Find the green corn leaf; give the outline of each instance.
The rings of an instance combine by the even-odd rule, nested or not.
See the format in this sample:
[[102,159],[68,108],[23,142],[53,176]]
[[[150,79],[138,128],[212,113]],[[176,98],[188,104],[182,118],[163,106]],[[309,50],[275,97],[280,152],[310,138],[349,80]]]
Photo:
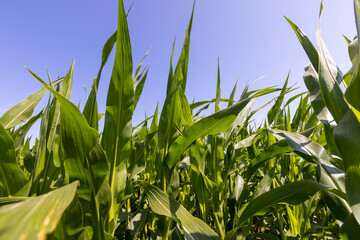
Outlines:
[[330,160],[327,154],[325,149],[319,144],[310,140],[306,137],[298,133],[289,132],[281,130],[269,129],[269,132],[273,134],[284,134],[286,140],[290,147],[307,160],[313,162],[314,160],[305,156],[308,156],[315,159],[317,163],[319,163],[324,169],[324,170],[328,172],[329,176],[332,180],[338,190],[341,190],[345,192],[345,188],[343,180],[343,171],[331,165]]
[[319,65],[318,70],[319,78],[321,93],[323,99],[326,106],[334,118],[338,123],[349,108],[345,101],[344,96],[346,88],[346,85],[343,80],[342,74],[340,70],[336,65],[326,47],[324,43],[322,38],[321,31],[320,18],[319,21],[316,35],[319,54]]
[[326,186],[316,182],[309,180],[304,180],[296,182],[290,183],[271,190],[265,193],[250,201],[248,205],[241,214],[239,222],[242,224],[249,218],[251,217],[259,211],[273,204],[278,203],[286,203],[294,205],[300,204],[308,199],[320,190],[323,190],[327,188]]
[[238,79],[235,84],[233,89],[229,97],[228,107],[232,106],[234,102],[234,98],[236,90],[239,80],[240,79]]
[[39,119],[43,116],[43,112],[41,110],[41,112],[28,120],[25,124],[18,128],[15,132],[11,133],[11,135],[14,141],[15,145],[15,150],[18,150],[24,143],[24,141],[25,137],[30,129],[36,122]]
[[[358,120],[360,121],[360,99],[359,95],[360,81],[360,72],[359,65],[360,67],[359,56],[359,51],[360,51],[358,38],[352,44],[356,45],[354,46],[353,55],[355,55],[356,56],[352,58],[358,58],[353,62],[353,66],[351,70],[352,72],[352,77],[351,79],[348,87],[345,94],[346,99]],[[359,2],[358,0],[354,0],[354,4],[356,21],[357,31],[359,37],[360,27],[360,7]],[[350,51],[350,46],[349,49]]]
[[184,91],[180,90],[182,91],[179,91],[181,107],[181,113],[182,121],[186,130],[188,128],[192,125],[193,125],[192,112]]
[[325,104],[321,95],[320,84],[318,77],[318,75],[312,65],[308,64],[305,68],[305,72],[303,76],[304,81],[306,86],[309,91],[310,95],[310,101],[316,115],[319,120],[324,126],[325,134],[328,147],[329,145],[330,151],[334,154],[339,155],[338,152],[333,135],[333,130],[336,125],[335,121],[334,121],[333,117],[325,105]]
[[99,141],[99,134],[95,129],[90,127],[78,108],[66,98],[55,91],[48,85],[40,79],[36,79],[47,88],[48,88],[60,104],[60,127],[64,166],[68,179],[65,179],[65,183],[80,180],[80,185],[77,191],[79,198],[86,201],[93,202],[85,211],[97,213],[96,219],[98,228],[94,235],[99,239],[103,239],[105,234],[102,228],[103,215],[99,215],[101,211],[107,214],[108,210],[102,210],[102,206],[108,207],[111,201],[110,197],[111,193],[108,184],[105,179],[109,172],[108,162],[105,155],[104,151],[101,147]]
[[237,127],[245,121],[249,116],[249,114],[255,102],[255,99],[251,99],[247,105],[239,112],[236,118],[232,124],[224,133],[225,145],[227,145],[231,140],[231,135]]
[[178,85],[175,89],[173,78],[173,64],[172,66],[174,49],[175,45],[175,40],[172,46],[172,49],[170,59],[170,67],[167,86],[167,92],[165,100],[160,116],[158,131],[158,138],[159,146],[160,150],[164,152],[164,151],[168,149],[168,145],[173,141],[172,139],[177,129],[174,125],[174,121],[179,122],[180,117],[179,112],[174,109],[180,109],[180,104],[177,97],[177,91],[180,87]]
[[341,238],[341,239],[345,240],[349,240],[356,239],[359,237],[360,233],[360,226],[352,213],[346,220],[343,225],[342,225],[340,230]]
[[112,194],[112,203],[109,218],[109,232],[113,233],[121,200],[119,198],[124,192],[127,182],[127,165],[130,161],[131,151],[132,119],[135,99],[134,84],[132,73],[133,67],[131,47],[129,32],[124,8],[123,1],[119,0],[118,5],[118,26],[116,38],[116,48],[114,64],[107,96],[104,131],[103,130],[102,145],[106,153],[110,166],[110,174],[108,179]]
[[[27,196],[27,186],[28,180],[24,173],[18,164],[16,160],[14,143],[11,137],[0,122],[0,179],[1,183],[4,187],[7,195],[5,196]],[[5,197],[4,195],[1,197]]]
[[316,71],[317,72],[318,72],[319,60],[318,52],[317,51],[311,42],[303,31],[295,24],[286,17],[284,16],[294,31],[307,55]]
[[158,137],[159,147],[163,154],[167,152],[169,147],[172,143],[176,137],[181,120],[181,105],[179,93],[179,89],[185,92],[187,78],[187,74],[189,57],[190,41],[193,17],[195,2],[194,3],[189,24],[184,37],[183,47],[176,66],[173,73],[173,65],[172,65],[175,42],[173,43],[171,55],[170,60],[170,67],[167,85],[167,92],[166,97],[160,117]]
[[187,80],[188,64],[189,60],[190,42],[191,34],[195,5],[195,1],[194,1],[191,14],[190,21],[186,30],[183,43],[182,50],[180,55],[174,72],[177,79],[177,82],[181,82],[181,87],[185,92]]
[[83,113],[88,122],[90,126],[98,130],[98,114],[97,99],[96,101],[97,96],[97,92],[102,70],[106,63],[111,52],[116,41],[117,31],[115,31],[115,32],[106,42],[103,48],[102,53],[102,59],[100,69],[99,69],[97,77],[94,79],[90,93],[84,108]]
[[75,195],[78,182],[73,182],[73,183],[55,190],[46,194],[37,197],[29,198],[20,202],[10,204],[0,207],[0,239],[46,239],[47,234],[53,232],[62,215],[73,199]]
[[287,77],[280,94],[277,99],[274,105],[269,111],[267,115],[268,120],[268,124],[271,125],[271,124],[274,120],[277,114],[278,114],[284,99],[285,94],[287,90],[287,86],[289,78],[290,72],[289,72]]
[[272,183],[275,176],[275,168],[272,168],[264,177],[257,186],[255,190],[252,198],[254,199],[269,191]]
[[[48,103],[43,116],[40,127],[40,138],[38,150],[36,157],[35,167],[31,177],[31,182],[30,195],[37,195],[48,192],[52,183],[57,180],[61,164],[59,147],[60,149],[60,106],[56,99],[54,99]],[[74,61],[72,63],[69,70],[65,77],[63,78],[62,85],[58,92],[68,99],[70,98],[72,85]],[[39,77],[29,70],[27,71],[37,80],[43,81]]]
[[[320,180],[319,178],[320,183],[324,184],[341,192],[342,193],[346,191],[346,183],[344,171],[341,170],[331,164],[326,152],[324,148],[319,144],[310,140],[301,134],[288,132],[280,130],[268,130],[271,132],[278,134],[280,133],[285,135],[285,137],[290,147],[294,149],[296,153],[297,153],[305,159],[311,162],[315,158],[319,166],[320,170],[319,174]],[[324,190],[324,198],[329,207],[332,211],[336,218],[342,221],[346,219],[351,212],[349,205],[345,200],[335,194],[331,194],[328,190]]]
[[[43,88],[42,88],[38,91],[32,94],[4,113],[4,115],[0,117],[0,123],[6,128],[4,129],[9,129],[27,121],[31,117],[34,110],[42,98],[48,91],[45,87]],[[61,79],[60,79],[51,84],[55,85],[61,82],[63,80]]]
[[221,81],[220,74],[220,70],[219,57],[218,60],[218,64],[217,81],[216,93],[215,108],[215,112],[216,112],[220,111],[219,102],[220,102],[221,94],[221,89],[220,85]]
[[349,71],[343,76],[344,81],[348,87],[350,83],[353,75],[356,70],[357,70],[358,66],[360,63],[358,56],[359,48],[358,37],[356,36],[353,41],[352,41],[348,47],[349,56],[353,64]]
[[148,70],[149,69],[147,69],[144,75],[141,77],[140,81],[138,81],[134,87],[135,87],[135,103],[134,107],[135,109],[140,98],[141,94],[142,93],[146,78],[147,78]]
[[360,163],[359,159],[360,149],[360,125],[358,121],[352,111],[348,111],[343,118],[338,124],[334,130],[334,135],[336,143],[343,159],[343,164],[345,168],[345,183],[346,191],[350,206],[357,221],[360,223],[360,195],[357,187],[359,182],[360,176]]
[[216,233],[205,223],[199,219],[193,216],[180,204],[168,195],[156,187],[147,183],[148,182],[141,181],[141,183],[144,188],[148,198],[151,209],[157,214],[162,215],[173,218],[177,220],[181,223],[184,234],[186,240],[194,239],[199,240],[204,239],[220,239]]
[[230,107],[204,118],[197,122],[188,129],[179,137],[176,140],[171,146],[168,153],[167,158],[167,166],[171,169],[179,159],[182,153],[187,149],[189,145],[197,139],[204,136],[209,135],[214,135],[223,132],[229,128],[236,118],[239,112],[247,106],[251,99],[246,99],[237,103]]

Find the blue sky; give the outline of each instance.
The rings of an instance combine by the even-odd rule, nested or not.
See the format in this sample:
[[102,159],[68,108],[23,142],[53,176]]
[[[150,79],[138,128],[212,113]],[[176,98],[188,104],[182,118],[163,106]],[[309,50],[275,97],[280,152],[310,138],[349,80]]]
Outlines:
[[[275,0],[271,1],[259,0],[246,1],[232,0],[223,1],[207,0],[197,0],[195,9],[191,41],[188,80],[186,94],[189,100],[209,100],[215,96],[218,56],[220,60],[222,96],[227,98],[239,77],[238,96],[247,82],[266,76],[253,85],[253,89],[276,85],[282,86],[287,74],[291,69],[290,85],[297,83],[299,93],[306,90],[302,81],[303,68],[309,62],[293,32],[283,16],[285,15],[303,29],[314,43],[319,10],[320,0]],[[90,90],[92,80],[96,75],[100,66],[101,50],[108,37],[116,30],[117,16],[117,1],[73,0],[51,1],[0,1],[0,103],[0,115],[27,96],[41,88],[40,84],[27,73],[24,64],[46,81],[46,67],[53,79],[66,73],[73,59],[75,64],[73,92],[71,100],[83,107],[86,100],[85,88]],[[193,0],[135,0],[128,19],[135,67],[149,48],[152,48],[144,63],[150,65],[150,69],[144,90],[134,116],[134,125],[144,119],[145,111],[149,117],[155,109],[157,103],[164,102],[172,41],[176,35],[175,61],[180,51],[184,34],[190,17]],[[356,33],[352,0],[338,1],[325,0],[322,21],[323,37],[333,57],[344,73],[351,66],[347,54],[347,45],[342,36],[344,34],[352,39]],[[100,113],[105,111],[106,95],[113,62],[109,61],[103,72],[98,97]],[[265,98],[257,100],[257,107],[265,102]],[[125,1],[126,9],[134,1]],[[44,108],[44,100],[35,113]]]

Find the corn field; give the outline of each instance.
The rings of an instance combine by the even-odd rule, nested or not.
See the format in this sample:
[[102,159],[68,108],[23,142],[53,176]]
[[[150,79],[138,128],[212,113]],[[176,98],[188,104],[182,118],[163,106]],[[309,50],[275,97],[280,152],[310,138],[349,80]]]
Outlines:
[[[360,239],[360,75],[359,44],[357,36],[351,41],[346,37],[352,68],[343,74],[330,55],[322,38],[320,22],[322,7],[321,3],[315,46],[298,26],[286,17],[290,31],[294,31],[310,62],[305,68],[303,78],[308,92],[292,95],[293,87],[288,87],[288,77],[282,87],[269,87],[250,91],[250,83],[244,87],[239,100],[234,98],[237,88],[237,82],[228,98],[221,97],[219,65],[215,98],[205,101],[189,103],[185,93],[187,81],[190,45],[194,6],[185,35],[180,56],[175,65],[172,48],[165,102],[153,114],[137,126],[133,126],[132,117],[142,92],[149,70],[142,61],[134,66],[124,1],[119,0],[117,31],[108,39],[103,48],[100,68],[92,86],[84,108],[80,109],[69,100],[72,90],[74,63],[64,77],[45,81],[28,69],[29,73],[44,86],[17,104],[0,117],[0,239],[171,239],[176,240],[187,239]],[[100,80],[102,71],[112,51],[116,53],[107,96],[105,113],[98,113],[97,93]],[[260,109],[253,109],[255,99],[276,93],[275,99],[263,106],[269,109],[264,123],[259,126],[252,124],[254,114]],[[37,121],[41,121],[39,136],[32,145],[27,133]],[[353,0],[358,34],[360,30],[360,0]],[[41,112],[33,113],[43,96],[50,91],[46,106]],[[203,111],[212,107],[213,114],[202,116]],[[290,103],[300,102],[295,109],[290,112]],[[98,124],[102,118],[105,124]]]

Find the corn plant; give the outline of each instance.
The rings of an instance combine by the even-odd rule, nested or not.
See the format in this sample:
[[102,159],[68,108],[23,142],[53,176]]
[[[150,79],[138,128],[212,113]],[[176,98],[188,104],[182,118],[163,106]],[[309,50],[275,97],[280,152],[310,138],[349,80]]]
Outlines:
[[[119,0],[117,29],[103,47],[101,63],[97,77],[93,79],[90,93],[82,110],[71,102],[74,62],[64,77],[47,83],[30,70],[27,70],[43,87],[7,111],[0,119],[0,239],[211,239],[356,239],[360,231],[359,194],[356,183],[360,178],[358,158],[360,131],[360,111],[357,87],[359,80],[359,43],[356,36],[353,41],[347,39],[352,67],[344,76],[332,59],[321,37],[320,19],[317,30],[317,50],[299,27],[286,18],[299,40],[311,62],[305,69],[304,80],[308,91],[287,98],[296,88],[289,85],[290,72],[282,87],[271,86],[263,89],[249,90],[251,84],[246,85],[239,99],[235,100],[238,81],[227,99],[221,96],[221,73],[219,59],[215,97],[206,101],[189,103],[185,93],[187,82],[191,34],[195,5],[194,3],[179,58],[173,66],[174,42],[170,57],[170,65],[165,99],[161,109],[157,106],[154,114],[136,126],[132,126],[132,116],[142,93],[149,69],[143,66],[143,58],[134,71],[129,33],[123,1]],[[97,97],[102,70],[115,47],[115,59],[107,96],[105,113],[98,113]],[[252,109],[257,98],[274,93],[278,93],[263,123],[257,127],[252,121],[256,113],[273,102],[269,102],[257,109]],[[40,133],[32,146],[26,136],[30,128],[41,118]],[[50,95],[44,109],[33,115],[36,106],[48,91]],[[354,0],[355,17],[359,34],[360,1]],[[214,107],[212,115],[200,116],[210,106]],[[292,115],[290,106],[296,99],[299,103]],[[104,117],[103,130],[98,122]],[[221,110],[220,103],[224,103],[228,106]]]

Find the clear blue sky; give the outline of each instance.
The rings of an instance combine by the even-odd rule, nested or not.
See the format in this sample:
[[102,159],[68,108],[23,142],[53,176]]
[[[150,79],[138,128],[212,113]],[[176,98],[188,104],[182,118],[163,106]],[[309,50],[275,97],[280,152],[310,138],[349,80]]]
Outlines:
[[[275,85],[282,85],[289,70],[291,70],[290,84],[298,83],[299,92],[306,90],[302,81],[303,68],[309,61],[290,27],[283,17],[285,15],[301,27],[315,44],[315,34],[318,18],[320,0],[275,0],[271,1],[259,0],[246,1],[232,0],[223,1],[207,0],[198,0],[196,3],[191,41],[188,81],[186,93],[189,100],[209,100],[215,96],[217,65],[217,58],[220,57],[222,97],[228,97],[237,79],[240,78],[237,97],[247,82],[265,75],[265,78],[253,85],[252,89]],[[84,86],[89,90],[93,79],[96,75],[100,65],[101,50],[108,37],[116,30],[117,16],[117,1],[73,0],[51,1],[19,1],[0,1],[0,115],[28,95],[38,90],[42,86],[26,72],[24,65],[46,80],[46,67],[53,79],[66,73],[72,60],[75,59],[75,68],[72,101],[77,105],[80,101],[82,109],[86,100]],[[149,48],[152,48],[144,64],[150,64],[150,71],[134,117],[134,125],[144,119],[145,111],[148,116],[152,114],[158,101],[162,104],[164,100],[172,42],[177,36],[175,55],[176,61],[181,48],[184,33],[189,21],[193,0],[135,0],[128,19],[135,67]],[[342,36],[344,34],[352,39],[356,33],[352,0],[335,1],[325,0],[322,21],[323,37],[333,57],[343,72],[347,71],[350,65],[347,54],[347,45]],[[103,73],[98,96],[100,112],[105,112],[106,95],[113,61],[109,61]],[[132,1],[125,0],[125,7],[129,7]],[[258,99],[258,106],[265,101]],[[36,111],[44,107],[44,102]]]

